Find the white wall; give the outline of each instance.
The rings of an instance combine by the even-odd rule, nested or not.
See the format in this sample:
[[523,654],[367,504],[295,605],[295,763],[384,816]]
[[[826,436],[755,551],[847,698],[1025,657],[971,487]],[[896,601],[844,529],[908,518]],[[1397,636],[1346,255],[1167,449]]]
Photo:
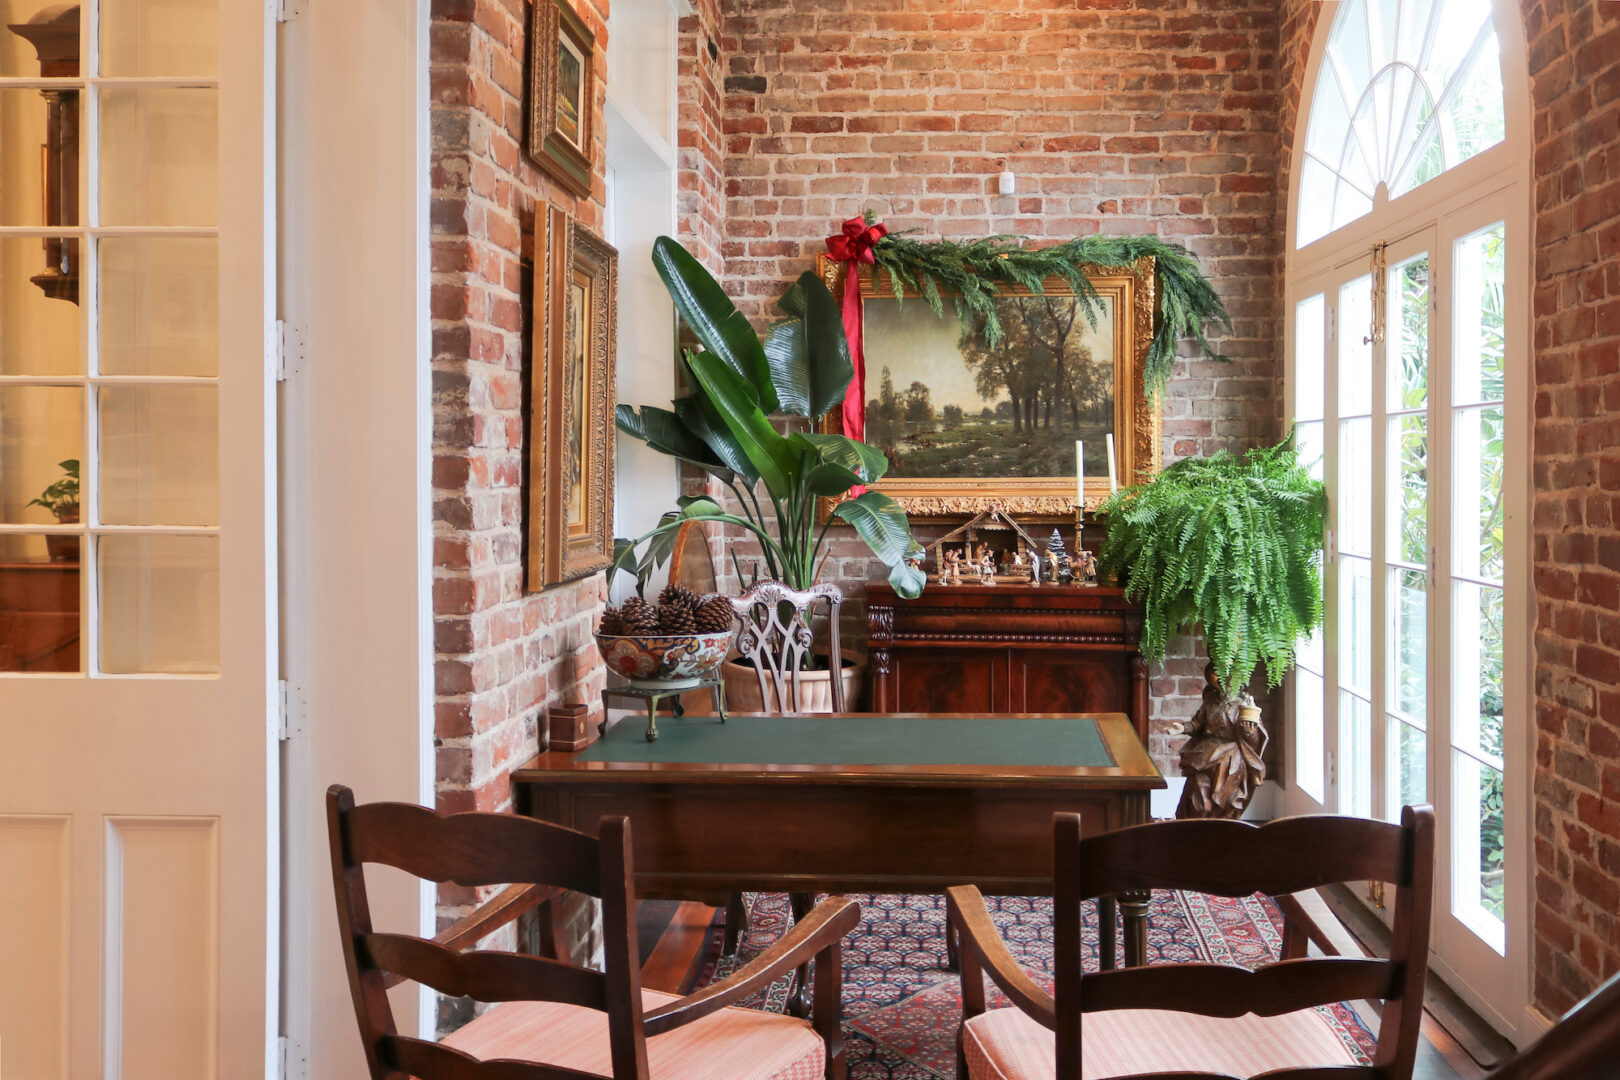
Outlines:
[[[652,241],[659,235],[676,233],[676,159],[675,155],[677,10],[670,0],[615,0],[610,20],[607,115],[608,237],[620,252],[617,399],[628,404],[666,404],[675,392],[673,307],[650,260]],[[634,537],[653,527],[663,512],[674,508],[678,488],[675,462],[620,434],[616,467],[615,536]]]
[[[338,944],[324,820],[324,791],[334,781],[352,786],[359,801],[394,800],[431,804],[432,700],[429,498],[429,350],[427,278],[427,0],[345,0],[305,5],[307,14],[281,28],[282,160],[281,316],[305,332],[307,356],[282,388],[284,645],[285,673],[303,702],[302,732],[286,748],[286,906],[284,1022],[296,1063],[307,1060],[310,1077],[350,1080],[365,1071]],[[394,877],[379,885],[373,876],[371,898],[379,928],[432,929],[432,905],[423,890]],[[417,1012],[426,996],[403,991],[395,1009],[403,1031],[432,1021]]]

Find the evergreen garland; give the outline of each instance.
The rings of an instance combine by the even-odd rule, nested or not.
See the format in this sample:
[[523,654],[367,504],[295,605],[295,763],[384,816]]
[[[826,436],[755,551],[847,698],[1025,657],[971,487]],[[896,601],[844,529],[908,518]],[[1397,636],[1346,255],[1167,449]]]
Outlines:
[[1147,484],[1122,489],[1099,507],[1098,515],[1108,517],[1108,532],[1099,558],[1101,572],[1122,580],[1128,569],[1127,598],[1144,600],[1145,614],[1139,651],[1150,662],[1163,658],[1169,635],[1201,623],[1208,652],[1224,690],[1230,695],[1244,688],[1260,662],[1265,664],[1268,687],[1276,687],[1293,662],[1295,643],[1322,625],[1321,561],[1326,500],[1324,487],[1299,463],[1292,434],[1277,446],[1248,451],[1241,459],[1224,450],[1209,458],[1187,458],[1172,464]]
[[877,241],[872,253],[898,299],[908,288],[921,295],[937,316],[944,316],[943,290],[952,293],[954,309],[963,324],[964,338],[980,332],[992,347],[1004,336],[993,302],[1004,285],[1015,285],[1040,295],[1045,281],[1055,276],[1069,285],[1095,330],[1101,301],[1082,269],[1082,265],[1125,266],[1146,255],[1156,259],[1157,295],[1156,328],[1145,363],[1144,388],[1150,399],[1162,392],[1182,338],[1194,338],[1209,359],[1229,359],[1215,350],[1203,332],[1204,319],[1217,319],[1230,331],[1232,323],[1224,305],[1190,253],[1183,246],[1151,237],[1086,236],[1041,249],[1026,249],[1018,237],[994,236],[963,243],[947,239],[927,242],[892,233]]

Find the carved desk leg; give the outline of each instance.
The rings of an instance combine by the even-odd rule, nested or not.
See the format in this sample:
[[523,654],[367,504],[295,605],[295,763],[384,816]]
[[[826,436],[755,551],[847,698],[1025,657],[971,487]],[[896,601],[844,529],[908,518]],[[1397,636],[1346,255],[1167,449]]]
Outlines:
[[[810,1017],[812,1000],[810,978],[810,962],[806,961],[796,971],[796,986],[794,994],[788,1001],[787,1010],[789,1014],[801,1018]],[[815,897],[812,893],[790,893],[790,902],[795,926],[808,915],[815,903]]]
[[1099,925],[1099,970],[1105,971],[1114,970],[1117,965],[1117,921],[1118,907],[1115,896],[1098,897],[1097,906]]
[[1148,914],[1151,902],[1151,892],[1132,892],[1120,894],[1119,904],[1123,917],[1124,933],[1125,963],[1127,967],[1143,966],[1146,962],[1146,943]]

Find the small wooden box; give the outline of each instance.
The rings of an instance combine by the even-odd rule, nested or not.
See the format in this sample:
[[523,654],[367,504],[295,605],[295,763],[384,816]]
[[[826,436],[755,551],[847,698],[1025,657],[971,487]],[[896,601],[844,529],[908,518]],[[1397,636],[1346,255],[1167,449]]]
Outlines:
[[573,752],[585,749],[599,737],[598,725],[592,721],[589,705],[581,704],[552,705],[547,711],[548,748],[552,750]]

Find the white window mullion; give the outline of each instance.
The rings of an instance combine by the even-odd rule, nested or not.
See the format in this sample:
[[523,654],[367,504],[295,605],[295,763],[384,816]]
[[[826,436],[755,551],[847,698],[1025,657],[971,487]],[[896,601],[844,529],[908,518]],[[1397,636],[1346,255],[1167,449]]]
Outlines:
[[1388,660],[1392,651],[1389,629],[1389,520],[1388,509],[1391,444],[1388,400],[1390,380],[1389,343],[1393,336],[1389,325],[1400,318],[1400,296],[1389,288],[1389,272],[1380,260],[1371,273],[1374,296],[1383,289],[1384,334],[1371,343],[1372,369],[1367,376],[1371,386],[1372,524],[1371,566],[1371,642],[1372,670],[1368,765],[1370,772],[1368,816],[1381,817],[1386,804],[1388,749],[1387,733],[1391,700],[1388,690]]

